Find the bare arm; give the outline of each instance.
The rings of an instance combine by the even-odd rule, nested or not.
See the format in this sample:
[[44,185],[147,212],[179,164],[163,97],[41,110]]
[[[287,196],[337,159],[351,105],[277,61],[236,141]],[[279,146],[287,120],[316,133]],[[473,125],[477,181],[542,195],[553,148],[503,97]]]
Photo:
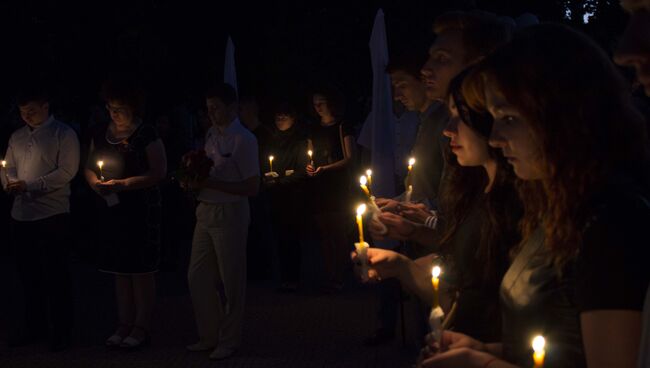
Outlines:
[[640,311],[626,310],[596,310],[581,313],[580,317],[581,321],[582,334],[587,364],[588,368],[604,368],[609,367],[636,368],[641,335],[642,317]]
[[324,171],[331,170],[339,169],[345,167],[351,160],[354,154],[354,140],[353,136],[346,136],[344,139],[344,148],[343,146],[344,157],[343,159],[327,165],[319,167]]

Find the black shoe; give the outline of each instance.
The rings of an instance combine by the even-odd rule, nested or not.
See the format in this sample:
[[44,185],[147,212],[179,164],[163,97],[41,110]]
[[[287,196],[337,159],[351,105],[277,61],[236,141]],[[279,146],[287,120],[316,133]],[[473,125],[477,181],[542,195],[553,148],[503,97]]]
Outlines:
[[364,345],[369,346],[377,346],[385,344],[391,342],[394,338],[396,333],[387,329],[381,328],[376,330],[372,335],[363,340]]

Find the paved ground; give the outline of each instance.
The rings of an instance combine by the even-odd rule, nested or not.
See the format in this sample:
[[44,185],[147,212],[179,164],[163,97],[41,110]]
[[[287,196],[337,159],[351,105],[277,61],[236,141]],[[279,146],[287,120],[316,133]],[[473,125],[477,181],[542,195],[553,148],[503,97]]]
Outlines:
[[[308,285],[296,294],[280,294],[274,291],[273,282],[267,281],[250,282],[248,289],[244,343],[238,355],[226,361],[212,362],[208,360],[208,353],[187,353],[183,347],[196,339],[192,310],[185,282],[185,271],[181,266],[177,271],[158,273],[158,299],[152,336],[152,345],[142,351],[130,353],[108,350],[101,345],[114,328],[115,314],[111,276],[99,273],[85,262],[73,261],[76,296],[76,320],[74,345],[70,350],[55,354],[49,352],[45,344],[10,350],[0,341],[0,367],[195,367],[407,367],[412,364],[413,348],[406,348],[398,338],[394,343],[378,348],[364,347],[361,342],[374,328],[375,296],[368,288],[359,286],[351,280],[343,292],[336,295],[322,295]],[[8,330],[18,321],[12,316],[19,303],[10,296],[17,286],[9,257],[1,257],[0,262],[0,286],[4,297],[0,303],[0,340],[5,340]],[[407,342],[416,340],[407,333]]]

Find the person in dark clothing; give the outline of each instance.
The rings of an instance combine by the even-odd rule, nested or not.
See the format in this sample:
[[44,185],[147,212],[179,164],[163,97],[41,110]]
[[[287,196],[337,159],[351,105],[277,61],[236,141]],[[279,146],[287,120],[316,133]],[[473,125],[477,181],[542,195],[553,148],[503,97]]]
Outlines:
[[524,367],[534,365],[529,342],[537,334],[543,335],[548,340],[544,367],[636,367],[640,342],[643,303],[650,280],[649,257],[650,191],[648,137],[642,117],[633,106],[629,90],[612,62],[596,43],[580,33],[563,25],[545,24],[524,29],[507,45],[484,60],[467,82],[478,91],[473,98],[488,109],[495,120],[490,137],[490,145],[501,150],[521,181],[517,187],[525,208],[521,224],[523,238],[501,283],[500,296],[503,324],[501,344],[485,344],[463,334],[446,331],[442,339],[451,349],[434,356],[424,362],[425,367],[448,366],[449,362],[465,367]]
[[353,129],[342,120],[343,110],[343,98],[338,92],[331,88],[324,88],[312,95],[313,107],[319,118],[319,122],[310,126],[308,147],[313,151],[313,163],[306,165],[306,172],[309,178],[310,188],[309,199],[311,203],[310,213],[314,214],[315,220],[320,238],[325,277],[323,288],[326,292],[342,290],[344,274],[347,264],[347,255],[351,244],[347,243],[346,232],[346,222],[340,220],[343,216],[348,216],[350,209],[350,202],[349,191],[351,179],[349,168],[354,158],[355,147]]
[[263,182],[263,188],[267,191],[270,201],[270,216],[277,242],[279,259],[281,284],[280,291],[296,291],[300,276],[300,240],[304,222],[305,204],[305,183],[307,175],[303,169],[308,164],[307,145],[307,136],[305,127],[297,121],[297,112],[287,104],[281,104],[275,110],[275,128],[272,132],[268,143],[263,149],[267,155],[274,155],[273,169],[277,176],[266,173]]

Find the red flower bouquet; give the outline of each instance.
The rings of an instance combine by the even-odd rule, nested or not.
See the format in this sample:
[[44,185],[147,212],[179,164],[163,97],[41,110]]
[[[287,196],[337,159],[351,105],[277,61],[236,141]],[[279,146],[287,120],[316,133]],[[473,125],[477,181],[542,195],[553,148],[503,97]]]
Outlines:
[[204,180],[208,177],[211,169],[214,164],[213,160],[206,156],[205,150],[199,150],[191,151],[183,155],[177,176],[178,180],[182,183],[196,182]]

